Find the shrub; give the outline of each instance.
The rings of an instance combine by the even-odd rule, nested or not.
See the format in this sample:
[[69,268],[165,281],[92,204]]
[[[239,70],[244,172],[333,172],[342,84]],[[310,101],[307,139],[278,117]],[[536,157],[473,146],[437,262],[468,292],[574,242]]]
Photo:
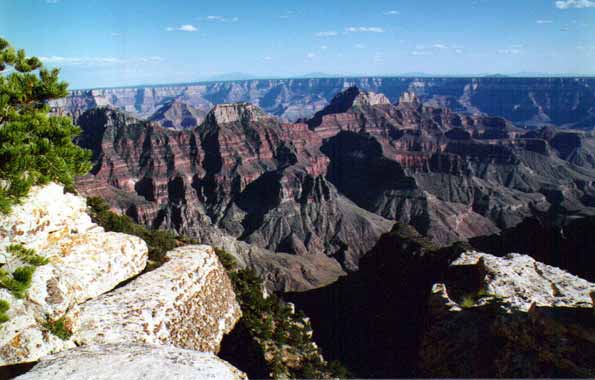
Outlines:
[[10,304],[6,301],[4,300],[0,300],[0,324],[1,324],[8,321],[9,319],[9,317],[7,313],[10,308]]
[[475,304],[475,300],[473,296],[474,295],[467,295],[463,296],[461,303],[460,301],[460,306],[463,308],[470,308],[474,306]]
[[26,248],[20,244],[14,244],[7,247],[7,251],[15,257],[23,261],[24,262],[34,266],[39,266],[48,264],[48,259],[36,254],[34,250]]
[[[291,308],[287,304],[274,294],[264,298],[264,285],[262,279],[251,269],[239,269],[233,256],[221,249],[214,249],[220,260],[227,270],[243,314],[240,324],[245,326],[255,341],[261,345],[263,351],[268,353],[270,358],[267,364],[269,372],[273,378],[351,378],[350,372],[338,362],[326,363],[321,358],[320,352],[313,343],[311,337],[311,326],[305,319],[305,315],[300,310],[293,314]],[[296,363],[288,364],[283,361],[283,352],[290,352],[302,359]]]
[[42,326],[49,331],[54,335],[63,340],[69,340],[72,335],[72,333],[66,324],[65,317],[62,317],[54,321],[49,320]]

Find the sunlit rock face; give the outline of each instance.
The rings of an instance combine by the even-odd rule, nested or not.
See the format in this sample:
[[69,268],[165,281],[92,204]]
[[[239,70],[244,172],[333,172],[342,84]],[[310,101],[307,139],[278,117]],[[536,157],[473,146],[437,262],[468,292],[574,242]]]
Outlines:
[[157,269],[143,275],[120,288],[81,305],[73,339],[78,345],[120,343],[124,342],[157,345],[167,344],[183,348],[206,352],[217,352],[223,335],[230,331],[242,314],[230,281],[211,246],[185,246],[166,253],[167,262]]
[[[0,216],[0,251],[4,252],[10,244],[21,244],[49,260],[49,264],[38,267],[33,277],[31,287],[24,299],[17,299],[5,288],[0,289],[0,298],[11,304],[8,313],[9,321],[0,325],[0,365],[33,361],[47,354],[74,346],[73,341],[64,341],[51,334],[43,324],[64,317],[69,326],[76,317],[78,305],[112,289],[121,282],[141,272],[146,264],[148,250],[145,242],[136,237],[105,231],[94,223],[86,213],[86,199],[70,194],[65,194],[62,186],[52,184],[42,187],[34,188],[22,204],[15,206],[9,214]],[[5,269],[19,264],[18,259],[4,255]]]
[[[114,209],[152,227],[169,228],[210,245],[230,237],[250,245],[231,253],[261,273],[280,262],[268,253],[289,254],[283,259],[293,271],[277,271],[269,283],[276,290],[302,290],[329,284],[343,272],[357,270],[359,260],[396,221],[410,225],[440,245],[496,234],[516,226],[528,218],[546,216],[555,224],[564,224],[573,217],[595,215],[595,140],[588,133],[545,128],[527,132],[505,119],[476,113],[459,113],[438,103],[424,103],[420,87],[401,93],[397,105],[387,101],[390,97],[351,86],[332,97],[328,105],[308,120],[288,125],[249,103],[216,105],[202,124],[192,130],[174,131],[105,108],[88,111],[77,119],[83,130],[79,143],[95,152],[96,165],[92,174],[78,181],[78,188],[85,194],[105,197]],[[259,250],[259,256],[247,253],[250,249]]]
[[[230,331],[242,314],[231,283],[212,246],[190,246],[180,247],[166,254],[167,262],[155,270],[142,274],[123,286],[116,286],[140,274],[146,266],[148,251],[146,243],[137,237],[106,231],[92,222],[86,211],[86,199],[79,196],[64,193],[62,186],[50,184],[32,189],[28,197],[8,214],[0,217],[0,246],[3,253],[10,244],[22,244],[48,259],[49,263],[38,267],[26,296],[20,300],[5,288],[0,289],[0,299],[9,302],[8,321],[0,325],[0,365],[32,362],[69,348],[94,344],[142,344],[172,346],[206,352],[217,352],[223,335]],[[23,264],[9,253],[3,255],[3,269],[12,269]]]
[[128,344],[113,344],[109,345],[98,345],[79,347],[45,358],[29,372],[16,378],[20,380],[41,379],[66,380],[85,380],[89,379],[104,380],[116,379],[143,380],[181,379],[179,380],[204,379],[239,380],[247,378],[245,374],[213,354],[165,346],[158,347]]
[[530,377],[534,378],[555,377],[593,377],[595,373],[594,329],[593,322],[593,303],[591,296],[595,289],[595,285],[557,268],[540,263],[525,255],[512,254],[501,258],[478,252],[466,252],[452,264],[447,273],[444,283],[435,284],[430,298],[426,329],[422,335],[419,366],[420,375],[430,377]]

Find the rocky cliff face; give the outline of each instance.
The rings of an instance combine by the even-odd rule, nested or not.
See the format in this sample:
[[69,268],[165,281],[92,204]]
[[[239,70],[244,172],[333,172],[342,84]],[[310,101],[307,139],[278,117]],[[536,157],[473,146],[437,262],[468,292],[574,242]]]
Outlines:
[[[322,139],[304,124],[285,125],[250,104],[216,106],[202,125],[191,131],[172,131],[138,121],[131,120],[112,110],[106,109],[90,111],[78,119],[84,131],[80,144],[94,151],[97,162],[92,175],[79,181],[78,188],[86,194],[103,196],[123,212],[148,225],[169,228],[214,244],[222,239],[213,229],[213,224],[230,235],[262,249],[290,254],[295,257],[291,266],[303,266],[300,261],[324,263],[325,277],[334,280],[341,269],[338,262],[346,269],[357,269],[357,261],[393,223],[360,208],[340,193],[324,176],[329,160],[320,150]],[[307,288],[314,282],[320,284],[318,279],[313,281],[306,267],[301,276],[285,283],[299,283],[292,289]],[[248,261],[246,255],[239,261]],[[270,261],[259,266],[268,266]]]
[[[545,128],[529,132],[517,128],[508,121],[497,117],[461,114],[446,108],[423,105],[413,93],[404,94],[397,105],[390,104],[386,97],[352,87],[337,95],[330,104],[305,123],[285,124],[250,104],[218,105],[207,116],[203,124],[192,130],[174,131],[134,119],[109,108],[89,111],[78,118],[84,132],[79,144],[94,151],[96,165],[92,175],[80,180],[78,186],[85,194],[103,196],[116,208],[144,224],[173,229],[211,244],[220,243],[227,234],[259,249],[290,254],[283,259],[296,269],[275,271],[273,288],[289,290],[306,289],[331,283],[344,270],[356,270],[359,260],[390,227],[392,219],[411,225],[440,245],[499,232],[514,227],[531,216],[562,225],[567,219],[594,214],[595,141],[589,134]],[[250,261],[261,274],[272,265],[280,269],[266,253],[246,255],[247,247],[234,244],[240,262]],[[315,271],[305,263],[317,263]]]
[[[147,261],[147,246],[140,238],[106,231],[94,224],[86,213],[86,199],[70,194],[65,194],[61,186],[51,184],[33,190],[21,205],[15,206],[10,214],[0,216],[0,249],[3,253],[2,269],[12,271],[22,258],[11,254],[10,245],[19,244],[36,252],[49,261],[41,264],[34,273],[28,290],[20,298],[6,288],[5,273],[0,288],[0,300],[8,302],[8,321],[0,324],[0,366],[35,361],[48,355],[78,346],[101,345],[90,360],[106,361],[107,356],[119,361],[108,344],[130,345],[171,346],[171,349],[132,348],[129,357],[145,361],[163,354],[167,357],[194,355],[176,351],[174,347],[217,353],[223,335],[231,331],[241,314],[230,280],[212,248],[208,246],[187,246],[178,248],[166,254],[167,263],[113,290],[119,285],[137,275],[144,269]],[[61,373],[81,352],[84,357],[89,351],[80,350],[41,365],[41,369],[47,364]],[[207,362],[217,364],[215,359],[207,357]]]
[[576,128],[591,129],[595,126],[595,111],[593,106],[595,102],[594,79],[589,78],[382,78],[357,78],[258,80],[203,83],[169,86],[87,90],[75,90],[68,98],[55,102],[55,106],[77,117],[89,109],[109,105],[143,118],[147,118],[173,99],[206,112],[216,104],[242,102],[249,102],[272,114],[291,121],[310,117],[327,105],[336,94],[353,85],[367,91],[385,94],[391,102],[396,102],[403,92],[415,93],[421,101],[434,106],[447,107],[459,112],[472,113],[481,113],[503,117],[521,125],[553,125]]
[[426,377],[522,377],[542,378],[553,377],[573,378],[578,377],[593,377],[595,373],[595,329],[593,325],[593,305],[590,295],[595,289],[595,285],[556,268],[542,264],[526,256],[514,254],[501,258],[475,252],[467,252],[454,262],[448,270],[444,283],[435,284],[429,303],[428,319],[420,348],[420,375]]
[[196,108],[177,100],[173,100],[165,104],[154,113],[149,119],[150,120],[158,123],[165,128],[169,128],[184,129],[193,128],[201,124],[204,119],[206,112]]

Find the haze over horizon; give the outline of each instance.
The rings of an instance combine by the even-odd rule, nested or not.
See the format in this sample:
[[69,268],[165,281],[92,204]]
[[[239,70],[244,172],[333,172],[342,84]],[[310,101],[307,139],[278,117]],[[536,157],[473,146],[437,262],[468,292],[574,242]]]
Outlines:
[[237,1],[208,4],[189,4],[183,1],[133,1],[119,2],[112,0],[82,2],[73,0],[0,0],[0,35],[31,54],[40,57],[48,67],[62,67],[62,76],[73,89],[175,83],[222,79],[274,78],[306,76],[386,76],[414,73],[455,76],[500,74],[507,75],[595,75],[595,2],[587,0],[535,0],[523,2],[509,0],[407,1],[380,0],[371,5],[358,2],[333,0],[321,4],[315,1],[248,4]]

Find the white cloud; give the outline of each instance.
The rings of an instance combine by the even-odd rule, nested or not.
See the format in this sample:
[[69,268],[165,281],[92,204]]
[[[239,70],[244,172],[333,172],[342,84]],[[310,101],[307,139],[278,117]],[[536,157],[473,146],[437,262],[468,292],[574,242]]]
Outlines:
[[447,46],[443,44],[438,43],[433,45],[434,48],[443,50],[448,49],[448,46]]
[[321,32],[317,32],[315,35],[318,37],[329,37],[336,36],[339,34],[335,31],[325,31]]
[[362,49],[366,48],[366,45],[359,43],[355,44],[354,47],[358,49]]
[[239,17],[233,17],[227,18],[223,16],[219,16],[211,15],[206,17],[206,19],[210,21],[229,22],[235,22],[239,21]]
[[56,4],[60,2],[60,0],[46,0],[44,1],[48,4]]
[[184,24],[177,27],[166,27],[165,30],[169,32],[174,31],[194,32],[198,31],[198,28],[192,25],[188,24]]
[[384,32],[383,28],[377,27],[347,27],[344,32],[350,33],[363,32],[382,33]]
[[539,24],[551,24],[554,22],[551,20],[543,20],[539,19],[541,20],[536,20],[536,23]]
[[312,52],[308,52],[310,53],[307,53],[306,57],[309,59],[313,59],[316,58],[316,54]]
[[395,10],[391,10],[383,12],[384,15],[400,15],[400,12]]
[[271,61],[274,59],[270,56],[265,56],[263,59],[266,61]]
[[465,53],[464,52],[463,49],[455,49],[455,53],[460,55],[461,54]]
[[323,45],[319,48],[322,50],[327,50],[328,48],[328,46],[324,45]]
[[587,0],[562,0],[560,1],[556,1],[555,3],[556,7],[560,9],[581,8],[595,8],[595,1]]

